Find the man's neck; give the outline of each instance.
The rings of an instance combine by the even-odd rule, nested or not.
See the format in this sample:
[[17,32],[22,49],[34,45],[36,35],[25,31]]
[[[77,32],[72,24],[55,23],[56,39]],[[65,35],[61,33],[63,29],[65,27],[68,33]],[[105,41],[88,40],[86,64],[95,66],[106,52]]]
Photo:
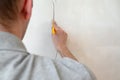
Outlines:
[[9,32],[4,26],[0,24],[0,31],[5,32]]
[[[0,32],[7,32],[12,34],[16,36],[21,39],[22,39],[22,32],[20,35],[20,29],[12,28],[13,27],[15,26],[13,26],[9,29],[8,29],[4,26],[1,24],[0,25]],[[18,26],[16,27],[18,28]]]

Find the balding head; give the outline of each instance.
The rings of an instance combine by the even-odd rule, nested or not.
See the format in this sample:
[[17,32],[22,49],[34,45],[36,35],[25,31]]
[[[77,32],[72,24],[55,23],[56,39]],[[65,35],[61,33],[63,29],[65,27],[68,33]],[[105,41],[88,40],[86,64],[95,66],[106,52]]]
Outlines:
[[21,0],[0,0],[0,23],[5,24],[10,22],[16,20],[18,16],[17,17],[18,9],[18,2]]
[[[19,35],[17,36],[21,38],[23,37],[30,19],[32,11],[32,0],[0,0],[0,24],[3,25],[6,29],[10,28],[9,29],[8,31],[14,34]],[[1,32],[1,28],[0,30]]]

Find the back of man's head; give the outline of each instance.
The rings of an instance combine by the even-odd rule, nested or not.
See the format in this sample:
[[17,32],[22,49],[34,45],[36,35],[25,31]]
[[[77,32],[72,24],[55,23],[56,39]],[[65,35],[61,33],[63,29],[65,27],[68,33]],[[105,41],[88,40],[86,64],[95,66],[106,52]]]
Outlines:
[[18,5],[18,1],[20,0],[0,0],[0,24],[5,24],[17,19]]

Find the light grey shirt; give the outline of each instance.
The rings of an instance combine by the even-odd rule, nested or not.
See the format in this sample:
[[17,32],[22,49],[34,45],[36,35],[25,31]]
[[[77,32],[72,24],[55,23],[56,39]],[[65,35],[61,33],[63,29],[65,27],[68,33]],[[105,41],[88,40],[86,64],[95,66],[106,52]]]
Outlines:
[[0,32],[0,80],[94,80],[88,71],[84,66],[84,65],[77,62],[69,58],[65,58],[58,60],[53,60],[49,58],[42,57],[35,55],[29,54],[23,44],[22,41],[15,36],[9,33],[4,32]]

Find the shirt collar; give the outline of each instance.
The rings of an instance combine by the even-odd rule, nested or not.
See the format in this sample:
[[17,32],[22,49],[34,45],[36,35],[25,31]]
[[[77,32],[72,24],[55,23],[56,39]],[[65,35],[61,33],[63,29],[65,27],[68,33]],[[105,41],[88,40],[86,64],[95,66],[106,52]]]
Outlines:
[[14,35],[7,32],[0,32],[0,50],[15,50],[22,51],[26,51],[26,49],[24,45],[21,40]]

